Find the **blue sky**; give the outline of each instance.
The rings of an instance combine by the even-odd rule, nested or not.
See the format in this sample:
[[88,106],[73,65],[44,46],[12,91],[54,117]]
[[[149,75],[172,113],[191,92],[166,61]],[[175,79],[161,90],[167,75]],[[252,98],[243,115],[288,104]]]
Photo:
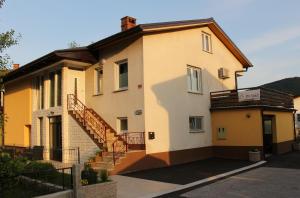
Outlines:
[[55,49],[67,48],[69,42],[75,41],[81,45],[86,45],[120,31],[120,18],[127,15],[136,17],[139,23],[145,23],[213,17],[237,45],[246,55],[254,65],[239,81],[242,87],[254,86],[287,77],[300,76],[300,1],[294,0],[285,1],[279,0],[211,0],[207,1],[201,0],[147,0],[110,1],[92,0],[85,1],[79,0],[38,0],[14,1],[8,0],[0,11],[0,32],[12,28],[23,35],[19,44],[7,51],[15,63],[25,64]]

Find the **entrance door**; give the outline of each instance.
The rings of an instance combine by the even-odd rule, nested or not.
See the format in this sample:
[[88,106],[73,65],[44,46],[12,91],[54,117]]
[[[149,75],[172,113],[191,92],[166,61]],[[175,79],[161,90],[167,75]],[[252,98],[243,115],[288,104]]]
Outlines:
[[58,161],[62,161],[62,133],[61,120],[61,116],[55,116],[49,118],[49,124],[50,130],[49,128],[50,138],[50,159],[53,160]]
[[264,130],[263,135],[264,151],[265,155],[269,155],[273,153],[273,140],[274,122],[274,116],[264,116],[263,119]]

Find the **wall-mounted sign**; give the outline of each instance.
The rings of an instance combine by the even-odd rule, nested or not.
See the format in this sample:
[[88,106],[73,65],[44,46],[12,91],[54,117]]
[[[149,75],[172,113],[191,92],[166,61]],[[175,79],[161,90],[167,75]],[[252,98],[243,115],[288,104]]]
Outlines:
[[247,101],[260,100],[260,89],[255,89],[257,90],[251,90],[238,92],[238,98],[239,102]]

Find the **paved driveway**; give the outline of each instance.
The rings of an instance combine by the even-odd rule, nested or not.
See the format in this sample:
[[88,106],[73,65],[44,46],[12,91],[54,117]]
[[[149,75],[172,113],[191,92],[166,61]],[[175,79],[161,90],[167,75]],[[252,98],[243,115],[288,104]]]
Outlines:
[[199,198],[203,197],[208,198],[214,198],[218,197],[227,198],[243,198],[247,197],[260,198],[270,198],[268,197],[277,198],[300,198],[300,152],[296,152],[271,158],[268,163],[264,166],[247,172],[224,179],[208,185],[184,192],[179,192],[164,196],[165,197],[195,197]]

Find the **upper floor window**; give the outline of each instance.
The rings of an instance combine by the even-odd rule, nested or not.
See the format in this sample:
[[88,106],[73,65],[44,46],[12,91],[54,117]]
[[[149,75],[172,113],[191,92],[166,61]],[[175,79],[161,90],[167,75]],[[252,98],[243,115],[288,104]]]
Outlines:
[[37,109],[43,109],[44,107],[44,78],[43,76],[39,76],[35,78],[36,95],[37,101],[36,99],[37,103]]
[[203,125],[203,116],[190,116],[189,119],[189,128],[190,132],[202,132],[204,130]]
[[57,106],[61,106],[62,100],[62,75],[61,71],[55,71],[57,72],[53,72],[49,73],[50,87],[50,94],[49,92],[50,97],[49,106],[52,107]]
[[122,61],[117,63],[117,83],[118,87],[116,88],[121,89],[127,89],[128,87],[128,64],[127,59],[126,61]]
[[96,68],[95,71],[95,95],[98,95],[103,93],[103,69],[101,66],[100,68]]
[[202,93],[202,74],[201,69],[196,67],[190,66],[188,66],[187,69],[187,76],[188,92],[197,93]]
[[210,52],[210,53],[212,52],[211,41],[211,35],[207,33],[203,32],[202,33],[202,43],[203,51]]
[[300,114],[297,114],[297,121],[300,122]]
[[62,75],[61,71],[58,71],[57,74],[57,106],[61,106],[62,100]]
[[56,73],[52,72],[49,74],[50,86],[50,107],[54,107],[55,105],[55,74]]

